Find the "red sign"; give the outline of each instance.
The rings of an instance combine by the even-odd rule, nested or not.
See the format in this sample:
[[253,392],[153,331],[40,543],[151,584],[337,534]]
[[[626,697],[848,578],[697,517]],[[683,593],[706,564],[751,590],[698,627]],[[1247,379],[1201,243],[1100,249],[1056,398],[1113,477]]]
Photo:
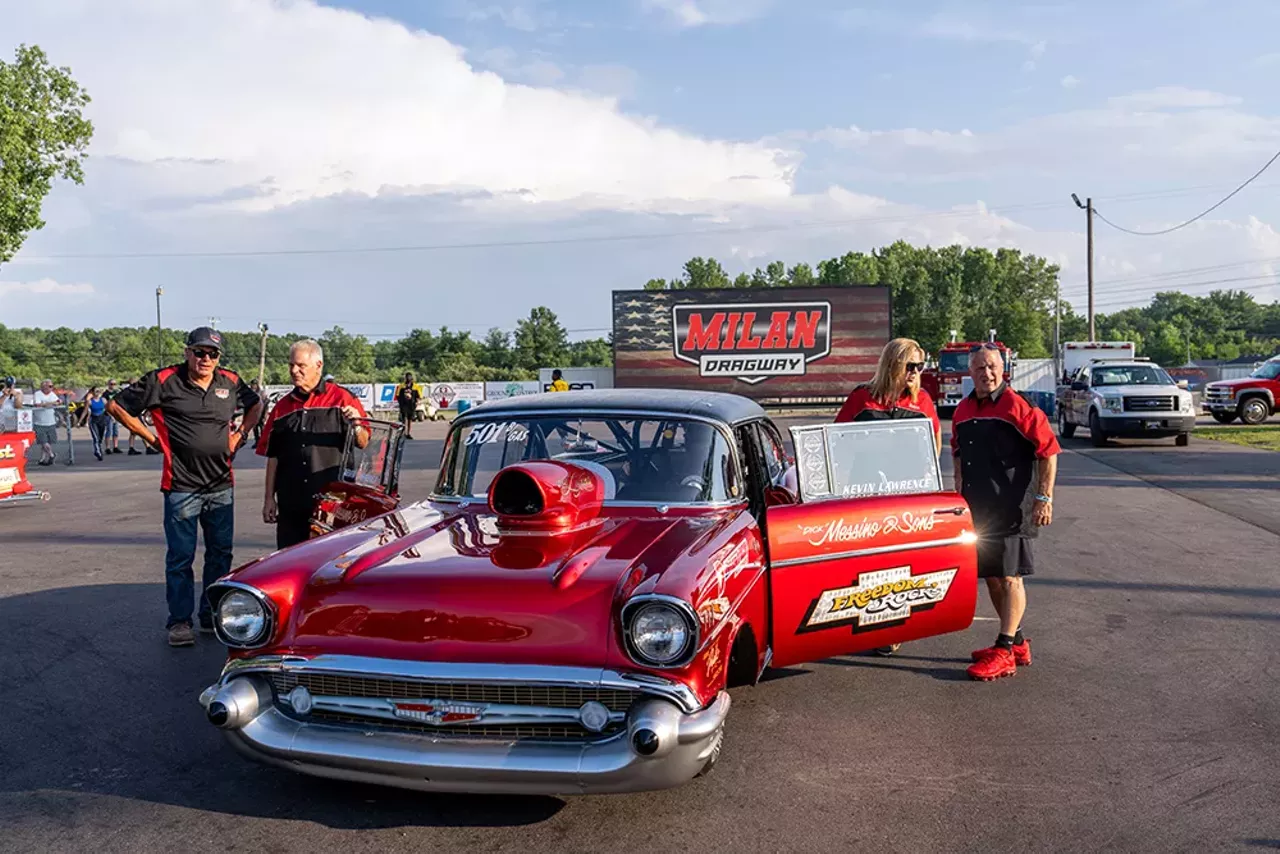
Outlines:
[[0,499],[31,492],[33,488],[26,479],[25,470],[26,452],[35,441],[34,433],[2,433],[0,437]]

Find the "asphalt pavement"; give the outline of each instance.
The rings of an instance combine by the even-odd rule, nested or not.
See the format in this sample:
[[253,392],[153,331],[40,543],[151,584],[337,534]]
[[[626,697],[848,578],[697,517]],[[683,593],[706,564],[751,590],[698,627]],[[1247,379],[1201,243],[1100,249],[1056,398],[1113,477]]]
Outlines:
[[[6,637],[0,674],[0,851],[388,851],[457,850],[557,852],[669,849],[768,851],[1198,851],[1280,849],[1280,643],[1279,455],[1195,440],[1189,448],[1131,445],[1097,450],[1078,440],[1065,443],[1054,525],[1039,540],[1027,622],[1036,662],[1012,678],[985,685],[965,679],[969,650],[989,644],[997,629],[985,600],[970,631],[909,644],[894,658],[854,655],[768,673],[761,685],[735,690],[723,758],[711,775],[673,791],[566,799],[422,794],[314,779],[245,762],[204,719],[195,697],[218,674],[224,651],[207,636],[192,650],[165,646],[158,458],[113,456],[100,464],[82,451],[76,467],[32,468],[33,482],[54,494],[51,502],[0,509],[0,622]],[[261,462],[244,453],[238,461],[237,563],[273,547],[273,533],[260,520]],[[407,448],[402,482],[409,496],[424,493],[440,453],[441,425],[429,425]]]

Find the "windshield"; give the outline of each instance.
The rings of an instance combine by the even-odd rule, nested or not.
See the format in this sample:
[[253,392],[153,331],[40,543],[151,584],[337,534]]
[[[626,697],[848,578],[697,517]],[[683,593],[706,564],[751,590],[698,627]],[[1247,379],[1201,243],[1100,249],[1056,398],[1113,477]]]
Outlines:
[[[939,370],[943,373],[953,373],[968,374],[969,352],[944,352],[939,354]],[[1005,370],[1008,371],[1008,351],[1002,353]]]
[[471,421],[452,431],[447,442],[436,495],[484,498],[493,479],[504,467],[523,461],[552,460],[575,463],[597,472],[604,481],[606,501],[653,503],[721,502],[734,500],[742,494],[731,449],[723,434],[710,424],[695,420],[594,416],[537,416]]
[[1139,385],[1166,386],[1175,384],[1169,375],[1161,368],[1150,365],[1124,365],[1126,366],[1094,367],[1092,371],[1092,383],[1093,387],[1106,386]]
[[1280,378],[1280,360],[1269,361],[1261,365],[1250,375],[1255,378],[1272,379]]

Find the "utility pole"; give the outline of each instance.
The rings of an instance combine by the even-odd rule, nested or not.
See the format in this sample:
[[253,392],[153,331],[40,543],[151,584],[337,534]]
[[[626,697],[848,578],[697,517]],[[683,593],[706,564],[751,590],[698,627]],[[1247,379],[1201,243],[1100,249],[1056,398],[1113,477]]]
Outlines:
[[261,334],[260,356],[259,373],[258,378],[259,390],[265,388],[265,356],[267,343],[268,329],[268,324],[259,322],[258,327]]
[[1072,198],[1078,207],[1086,211],[1087,221],[1087,268],[1088,290],[1088,315],[1089,337],[1090,342],[1096,340],[1094,305],[1094,279],[1093,270],[1094,264],[1093,215],[1092,198],[1087,198],[1085,204],[1081,204],[1077,195],[1073,193]]
[[216,330],[220,319],[216,317],[210,316],[208,323],[209,327]]
[[1053,352],[1055,375],[1054,384],[1058,384],[1062,376],[1061,353],[1061,283],[1059,277],[1056,282],[1055,326],[1054,333],[1054,347]]
[[163,344],[161,317],[161,297],[163,293],[162,287],[156,287],[156,293],[157,325],[157,353],[158,357],[157,368],[164,368]]

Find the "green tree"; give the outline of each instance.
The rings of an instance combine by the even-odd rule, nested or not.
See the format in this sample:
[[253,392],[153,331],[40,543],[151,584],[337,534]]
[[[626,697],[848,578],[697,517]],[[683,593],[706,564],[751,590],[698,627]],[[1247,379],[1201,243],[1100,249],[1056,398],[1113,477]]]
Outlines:
[[564,364],[568,356],[568,346],[567,333],[550,308],[540,306],[532,309],[528,318],[519,321],[515,335],[515,366],[534,372],[540,368]]
[[0,62],[0,263],[10,260],[22,245],[29,233],[46,225],[40,215],[43,202],[57,177],[83,184],[82,162],[93,131],[92,125],[80,112],[90,101],[89,97],[72,78],[69,69],[54,67],[39,47],[20,45],[13,63]]

